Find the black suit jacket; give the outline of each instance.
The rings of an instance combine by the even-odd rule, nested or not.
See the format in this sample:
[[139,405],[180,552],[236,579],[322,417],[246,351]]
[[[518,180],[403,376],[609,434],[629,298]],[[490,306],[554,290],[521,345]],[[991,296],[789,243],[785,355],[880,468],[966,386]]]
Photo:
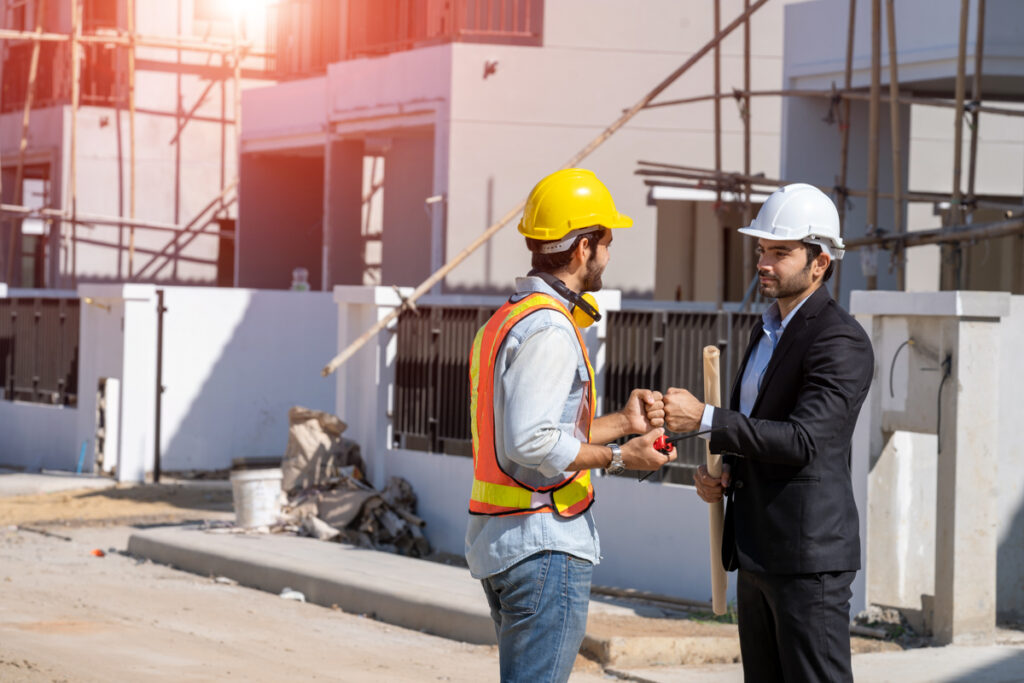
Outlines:
[[763,333],[761,326],[755,327],[734,384],[729,409],[715,409],[712,426],[728,428],[711,434],[711,446],[733,468],[723,541],[724,567],[776,574],[798,574],[860,569],[859,521],[851,483],[851,436],[873,375],[875,357],[864,329],[832,299],[824,286],[812,293],[789,322],[768,364],[760,390],[749,418],[738,411],[743,373],[755,344]]

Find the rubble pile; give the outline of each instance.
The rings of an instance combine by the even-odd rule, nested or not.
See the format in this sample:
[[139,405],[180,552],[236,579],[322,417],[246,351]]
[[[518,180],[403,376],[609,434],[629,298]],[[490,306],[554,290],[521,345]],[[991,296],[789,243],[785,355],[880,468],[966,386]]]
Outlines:
[[430,553],[430,546],[422,531],[425,521],[415,515],[417,498],[409,482],[400,477],[391,477],[383,491],[377,491],[365,481],[365,467],[358,444],[341,436],[347,426],[335,415],[295,406],[289,412],[289,441],[282,467],[282,489],[289,499],[282,509],[281,519],[288,528],[322,540],[338,541],[419,558]]

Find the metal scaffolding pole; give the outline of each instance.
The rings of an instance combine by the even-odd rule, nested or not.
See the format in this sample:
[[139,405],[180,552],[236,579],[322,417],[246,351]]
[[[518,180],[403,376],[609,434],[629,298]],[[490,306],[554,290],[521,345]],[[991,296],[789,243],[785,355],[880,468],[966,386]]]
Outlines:
[[[502,228],[513,220],[522,210],[525,205],[525,198],[451,260],[422,283],[403,301],[403,305],[390,312],[326,364],[320,373],[326,377],[332,373],[389,324],[410,304],[427,292],[472,253],[495,235]],[[570,159],[562,168],[574,167],[602,144],[701,59],[722,40],[765,4],[769,0],[758,0],[696,52],[685,62],[644,96]]]
[[974,202],[975,194],[976,167],[979,133],[979,113],[976,106],[982,101],[981,82],[983,71],[984,40],[986,0],[978,0],[977,25],[974,68],[972,80],[971,133],[969,159],[967,196],[972,212],[975,208]]
[[[22,124],[13,194],[15,204],[20,204],[24,203],[23,192],[25,157],[27,149],[31,111],[35,94],[39,60],[42,42],[36,40],[33,44],[23,110]],[[9,284],[13,276],[13,264],[20,255],[21,249],[21,238],[18,225],[11,225],[6,280]],[[45,0],[39,0],[36,9],[35,35],[42,35],[45,12]]]
[[[70,0],[72,14],[71,65],[72,92],[69,153],[70,157],[69,168],[69,193],[68,202],[71,221],[71,235],[70,256],[72,284],[77,286],[77,223],[76,219],[77,209],[77,118],[80,96],[81,60],[80,49],[81,27],[81,0]],[[63,235],[63,227],[60,234]]]
[[[713,53],[713,81],[715,98],[714,103],[714,146],[715,172],[720,174],[722,165],[722,154],[721,97],[721,46],[720,42],[715,45]],[[724,231],[722,208],[721,202],[722,196],[720,185],[716,191],[716,201],[714,209],[717,229],[716,241],[720,245],[719,260],[722,276],[718,278],[716,289],[717,307],[721,310],[725,297],[725,274],[728,268],[727,261],[727,241]],[[721,0],[714,0],[713,9],[713,35],[718,35],[720,31],[720,18]]]
[[[953,166],[952,195],[948,220],[949,225],[960,225],[963,219],[961,177],[965,82],[967,30],[970,0],[961,0],[961,4],[958,43],[957,71],[955,85],[955,100]],[[959,244],[952,249],[944,249],[942,264],[952,262],[952,272],[949,277],[943,278],[946,289],[963,289],[963,251]]]
[[[871,77],[869,109],[869,132],[868,193],[866,235],[872,235],[876,233],[878,225],[878,166],[880,145],[879,132],[881,38],[881,0],[872,0],[872,38]],[[870,259],[865,267],[866,289],[871,290],[877,289],[877,256],[872,253],[865,257]]]
[[[841,138],[841,151],[840,174],[838,180],[838,186],[844,191],[835,197],[840,220],[840,230],[844,231],[846,226],[848,155],[850,131],[851,109],[851,99],[843,99],[843,114],[840,122]],[[852,87],[852,71],[853,53],[856,19],[856,0],[849,0],[849,12],[844,80],[844,86],[847,91]],[[841,294],[842,262],[840,259],[836,264],[833,281],[833,295],[837,300]]]
[[[133,221],[136,217],[136,170],[135,89],[135,43],[135,0],[126,0],[126,16],[129,34],[128,57],[128,95],[129,107],[130,187],[129,216]],[[131,225],[129,229],[129,242],[128,275],[129,279],[133,278],[134,268],[135,242],[135,226]],[[120,263],[117,271],[120,272]]]
[[[744,23],[744,88],[745,94],[742,101],[742,115],[744,131],[743,153],[744,157],[744,175],[749,177],[751,173],[751,99],[749,94],[751,86],[750,54],[751,50],[751,27],[749,16]],[[750,225],[753,217],[751,197],[752,191],[752,185],[749,181],[745,183],[744,219],[744,225]],[[743,278],[752,277],[754,267],[752,250],[744,247],[743,252]],[[744,0],[744,10],[749,9],[749,0]],[[750,300],[745,299],[748,305]]]
[[[899,87],[894,0],[886,0],[886,17],[888,40],[889,81],[890,99],[889,107],[890,113],[890,136],[892,156],[893,218],[893,231],[900,233],[904,232],[902,204],[902,160],[900,139],[901,135],[898,97]],[[905,257],[900,246],[898,244],[892,255],[895,260],[898,289],[902,291],[905,287]]]

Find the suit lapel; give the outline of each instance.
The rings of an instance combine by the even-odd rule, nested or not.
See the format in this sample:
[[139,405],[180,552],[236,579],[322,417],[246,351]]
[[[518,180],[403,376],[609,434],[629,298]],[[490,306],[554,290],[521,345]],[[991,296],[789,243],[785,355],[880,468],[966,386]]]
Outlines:
[[816,316],[831,298],[826,287],[820,286],[805,302],[795,314],[787,326],[777,346],[773,352],[765,371],[757,397],[751,411],[752,416],[756,414],[766,389],[769,385],[773,375],[782,362],[795,339],[801,334],[810,319]]

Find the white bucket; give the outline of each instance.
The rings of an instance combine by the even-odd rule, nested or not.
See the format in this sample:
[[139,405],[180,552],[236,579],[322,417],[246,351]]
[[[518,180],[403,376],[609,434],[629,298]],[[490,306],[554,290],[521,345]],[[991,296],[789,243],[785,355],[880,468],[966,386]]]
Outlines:
[[274,469],[257,469],[232,471],[230,477],[232,484],[234,509],[238,526],[247,528],[272,525],[277,521],[279,510],[279,497],[281,492],[282,472],[280,468]]

